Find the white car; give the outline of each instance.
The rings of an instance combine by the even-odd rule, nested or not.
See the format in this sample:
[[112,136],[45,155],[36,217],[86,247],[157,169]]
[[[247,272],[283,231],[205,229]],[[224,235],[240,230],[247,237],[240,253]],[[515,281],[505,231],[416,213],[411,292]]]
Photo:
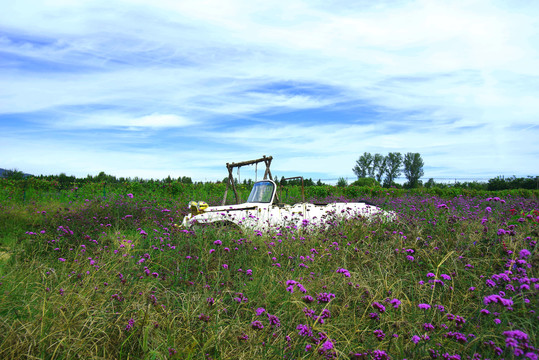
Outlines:
[[220,206],[209,206],[204,202],[189,202],[191,213],[183,218],[182,226],[187,229],[211,224],[235,224],[244,230],[265,231],[272,229],[278,231],[282,228],[309,229],[327,228],[332,224],[346,219],[357,218],[375,218],[385,221],[392,221],[396,219],[396,213],[385,211],[371,204],[362,202],[350,203],[332,203],[325,205],[321,205],[304,202],[292,205],[276,204],[276,192],[277,186],[273,180],[263,180],[255,183],[248,198],[246,203],[234,205]]

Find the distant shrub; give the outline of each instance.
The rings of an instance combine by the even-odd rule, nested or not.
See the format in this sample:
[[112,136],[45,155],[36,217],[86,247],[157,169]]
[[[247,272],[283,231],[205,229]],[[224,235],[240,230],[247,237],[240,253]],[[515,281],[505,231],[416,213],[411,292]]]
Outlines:
[[352,183],[351,185],[354,186],[376,186],[380,187],[381,185],[376,179],[368,177],[362,177],[364,178],[360,178]]

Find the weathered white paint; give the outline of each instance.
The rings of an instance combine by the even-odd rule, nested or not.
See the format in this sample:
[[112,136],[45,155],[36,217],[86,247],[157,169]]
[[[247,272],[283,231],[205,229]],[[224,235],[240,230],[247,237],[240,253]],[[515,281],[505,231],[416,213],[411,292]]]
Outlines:
[[[279,205],[274,203],[275,198],[276,184],[270,180],[264,180],[256,183],[246,203],[236,205],[208,207],[188,215],[183,220],[182,225],[186,228],[191,228],[196,226],[221,222],[232,222],[245,230],[264,231],[271,229],[279,230],[284,227],[307,229],[326,228],[332,224],[346,219],[357,218],[378,218],[384,221],[392,221],[396,219],[395,213],[385,211],[375,206],[363,203],[333,203],[325,205],[319,205],[308,203],[300,203],[292,205]],[[268,202],[250,202],[254,199],[261,199],[265,198]],[[265,197],[260,194],[271,190],[271,196],[267,192]]]

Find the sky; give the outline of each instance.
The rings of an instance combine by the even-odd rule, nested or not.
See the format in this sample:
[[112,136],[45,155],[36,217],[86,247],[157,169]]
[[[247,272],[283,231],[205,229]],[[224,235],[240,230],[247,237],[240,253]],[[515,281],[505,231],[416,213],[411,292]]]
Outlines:
[[[472,0],[456,1],[244,0],[18,0],[3,3],[0,15],[0,168],[18,170],[35,175],[63,173],[83,177],[103,172],[119,177],[159,178],[187,176],[196,181],[216,181],[228,176],[225,164],[273,155],[271,170],[275,176],[302,176],[331,183],[342,177],[354,181],[353,165],[362,153],[419,152],[425,164],[423,178],[485,180],[493,177],[539,175],[539,1]],[[263,165],[240,168],[239,179],[262,178]]]

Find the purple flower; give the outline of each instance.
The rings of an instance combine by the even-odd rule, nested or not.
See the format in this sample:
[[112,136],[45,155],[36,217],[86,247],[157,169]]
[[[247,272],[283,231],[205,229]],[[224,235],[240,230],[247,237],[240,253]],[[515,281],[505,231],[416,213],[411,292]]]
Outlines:
[[529,251],[526,249],[522,249],[519,254],[520,258],[522,259],[526,258],[530,255],[530,251]]
[[343,268],[339,268],[336,272],[338,273],[342,273],[345,277],[351,277],[351,276],[348,270],[347,270]]
[[281,325],[280,321],[278,317],[274,315],[272,315],[268,313],[268,319],[272,327],[280,327]]
[[385,334],[384,333],[381,329],[378,329],[373,331],[374,335],[376,336],[379,341],[381,341],[385,338]]
[[449,338],[453,338],[459,342],[462,343],[467,343],[467,339],[465,335],[461,333],[457,332],[453,332],[451,331],[446,334],[443,336]]
[[215,240],[214,243],[216,245],[221,245],[222,243],[222,241],[220,240]]
[[487,305],[492,302],[496,303],[500,303],[505,307],[507,308],[512,306],[514,302],[510,299],[506,299],[497,294],[494,294],[489,296],[484,297],[483,301],[485,305]]
[[126,197],[133,198],[134,197],[132,193],[130,193],[126,195],[128,196]]
[[296,329],[298,330],[298,334],[301,336],[306,337],[312,337],[313,335],[312,329],[307,325],[301,324],[299,324]]
[[324,319],[332,317],[331,316],[331,314],[329,310],[327,309],[323,309],[321,313],[320,318]]
[[514,338],[518,340],[522,340],[523,342],[527,342],[529,338],[528,334],[527,334],[520,330],[514,330],[510,331],[506,331],[502,334],[509,338]]
[[418,335],[414,335],[411,339],[411,341],[415,343],[415,344],[419,344],[418,343],[421,339]]
[[319,303],[329,303],[334,297],[335,299],[335,295],[331,293],[325,293],[325,292],[317,295],[318,304]]
[[401,303],[401,301],[395,298],[390,301],[391,306],[392,304],[394,308],[397,309]]
[[[372,356],[373,360],[389,360],[390,358],[390,357],[385,351],[381,350],[375,350],[372,352]],[[404,358],[403,360],[405,360]]]
[[456,325],[459,329],[460,328],[464,325],[465,322],[466,324],[466,321],[462,316],[458,315],[455,318]]
[[431,308],[432,307],[428,304],[422,303],[423,304],[418,304],[418,307],[421,309],[426,310]]
[[260,330],[264,328],[264,327],[261,321],[257,320],[256,320],[251,323],[251,327],[255,330]]
[[248,298],[242,293],[236,293],[237,296],[233,298],[233,300],[239,303],[246,302],[244,303],[248,302]]
[[262,315],[265,311],[266,313],[266,310],[264,308],[260,307],[261,308],[257,308],[256,311],[256,315],[258,316]]
[[322,346],[319,350],[320,354],[325,353],[329,351],[334,347],[333,343],[329,340],[326,340],[322,345]]
[[127,324],[124,329],[125,331],[129,332],[134,326],[135,321],[134,320],[132,317],[131,319],[129,319]]
[[374,302],[372,305],[372,307],[376,308],[380,313],[384,313],[386,309],[385,310],[385,306],[377,302]]
[[519,341],[514,338],[510,337],[507,337],[505,341],[506,343],[506,347],[510,347],[514,348],[518,347],[519,343],[517,342]]

